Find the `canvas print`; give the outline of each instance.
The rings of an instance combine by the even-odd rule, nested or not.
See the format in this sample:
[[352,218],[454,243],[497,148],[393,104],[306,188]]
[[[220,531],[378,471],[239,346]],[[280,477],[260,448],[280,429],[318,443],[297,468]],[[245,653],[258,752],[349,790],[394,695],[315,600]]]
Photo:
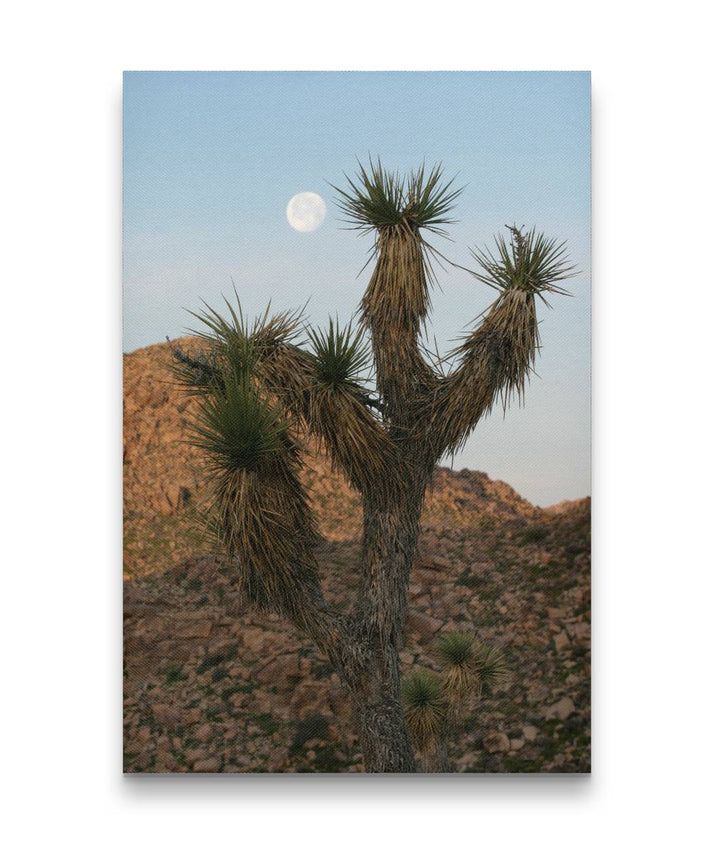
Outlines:
[[357,773],[589,773],[590,765],[590,75],[586,72],[477,72],[126,72],[124,77],[123,274],[124,302],[124,772],[145,774]]

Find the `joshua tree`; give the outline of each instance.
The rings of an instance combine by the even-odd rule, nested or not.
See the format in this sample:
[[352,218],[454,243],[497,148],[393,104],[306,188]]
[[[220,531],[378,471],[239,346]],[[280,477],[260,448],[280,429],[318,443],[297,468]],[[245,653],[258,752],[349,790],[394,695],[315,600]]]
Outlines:
[[[430,356],[421,338],[430,306],[429,288],[434,279],[432,261],[440,254],[425,240],[428,233],[442,234],[459,190],[443,180],[440,166],[427,172],[423,167],[403,178],[372,162],[339,195],[339,205],[351,226],[374,236],[374,269],[361,303],[359,329],[331,322],[325,331],[307,329],[300,313],[269,314],[249,325],[240,310],[226,300],[228,315],[207,308],[194,316],[202,322],[204,346],[194,355],[175,348],[176,366],[183,383],[200,397],[195,439],[206,455],[213,483],[212,525],[238,572],[244,592],[254,605],[281,613],[311,639],[327,657],[349,691],[367,772],[410,772],[416,768],[402,707],[399,665],[411,565],[415,554],[424,496],[437,460],[460,449],[479,419],[499,400],[505,407],[514,392],[520,399],[539,345],[535,298],[562,291],[556,284],[571,275],[563,246],[536,232],[510,227],[510,243],[497,236],[495,250],[475,250],[476,278],[500,292],[466,338],[444,361]],[[302,436],[319,440],[335,466],[362,495],[364,524],[358,594],[350,614],[338,614],[323,597],[314,549],[318,537],[313,511],[299,478]],[[371,356],[374,369],[373,390],[366,376]]]

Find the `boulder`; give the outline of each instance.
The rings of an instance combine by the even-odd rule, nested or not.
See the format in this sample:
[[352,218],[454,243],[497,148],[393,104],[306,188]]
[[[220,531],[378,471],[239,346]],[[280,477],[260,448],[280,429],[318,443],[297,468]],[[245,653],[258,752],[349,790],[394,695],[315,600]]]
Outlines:
[[409,610],[406,623],[407,629],[418,634],[421,640],[427,640],[433,637],[442,627],[444,623],[443,621],[416,610]]
[[571,699],[567,697],[563,697],[557,702],[547,708],[545,712],[545,718],[549,720],[556,719],[563,721],[569,717],[575,710],[575,706]]
[[504,753],[510,751],[510,741],[508,737],[505,733],[498,731],[489,731],[483,740],[483,746],[486,751],[490,753]]

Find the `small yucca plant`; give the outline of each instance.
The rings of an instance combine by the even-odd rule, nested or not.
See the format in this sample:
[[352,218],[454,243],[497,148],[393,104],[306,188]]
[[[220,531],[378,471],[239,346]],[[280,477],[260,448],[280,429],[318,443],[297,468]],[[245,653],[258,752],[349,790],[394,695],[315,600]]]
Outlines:
[[478,642],[473,635],[457,631],[450,631],[437,638],[436,650],[443,665],[442,677],[427,671],[413,671],[402,681],[402,694],[408,731],[415,746],[420,753],[422,767],[428,771],[443,772],[450,770],[448,758],[448,738],[460,724],[462,706],[472,697],[480,698],[483,692],[487,692],[507,679],[509,674],[503,657],[499,650],[488,644]]
[[473,669],[474,637],[468,634],[457,631],[450,631],[439,638],[436,644],[437,651],[444,666],[444,688],[449,700],[456,706],[466,699],[477,686],[477,678]]
[[413,740],[421,751],[434,747],[440,739],[445,725],[447,706],[443,693],[442,683],[437,676],[427,671],[419,670],[411,673],[403,679],[401,689],[407,726]]

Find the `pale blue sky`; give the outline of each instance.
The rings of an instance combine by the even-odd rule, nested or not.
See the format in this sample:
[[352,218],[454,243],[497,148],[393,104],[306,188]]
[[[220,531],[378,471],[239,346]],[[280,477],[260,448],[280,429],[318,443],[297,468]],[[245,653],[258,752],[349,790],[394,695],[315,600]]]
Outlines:
[[[181,335],[193,323],[186,310],[200,308],[201,298],[216,306],[234,283],[249,314],[259,313],[270,299],[277,310],[305,305],[309,321],[323,324],[331,312],[347,319],[357,306],[369,276],[369,267],[358,278],[372,241],[342,227],[330,184],[343,185],[343,173],[353,174],[358,158],[379,157],[388,168],[403,170],[440,161],[465,189],[454,211],[459,222],[450,227],[451,240],[435,239],[438,249],[458,263],[470,266],[469,246],[486,245],[507,222],[535,226],[549,236],[567,240],[568,252],[582,273],[570,282],[573,298],[555,297],[551,312],[540,306],[543,348],[522,409],[514,402],[504,417],[500,409],[482,421],[453,465],[482,470],[509,483],[530,501],[542,505],[590,494],[590,74],[585,72],[235,72],[127,72],[124,79],[124,349],[128,351]],[[462,271],[438,271],[442,291],[434,291],[432,329],[442,347],[450,343],[492,300],[495,294]],[[285,220],[285,208],[291,196],[306,189],[319,193],[328,203],[328,217],[316,233],[296,233]]]

